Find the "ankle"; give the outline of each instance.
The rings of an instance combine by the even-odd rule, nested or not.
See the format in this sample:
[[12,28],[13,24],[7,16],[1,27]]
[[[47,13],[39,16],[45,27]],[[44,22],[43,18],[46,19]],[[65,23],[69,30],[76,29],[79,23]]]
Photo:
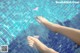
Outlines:
[[56,51],[51,48],[48,48],[49,52],[50,53],[60,53]]

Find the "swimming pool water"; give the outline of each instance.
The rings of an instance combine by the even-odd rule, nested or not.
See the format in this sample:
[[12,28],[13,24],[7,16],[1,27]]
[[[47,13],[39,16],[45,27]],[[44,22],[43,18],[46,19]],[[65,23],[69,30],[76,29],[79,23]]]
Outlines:
[[[15,53],[18,53],[18,52],[19,51],[15,48],[17,48],[19,49],[18,44],[16,41],[19,39],[19,40],[21,43],[21,44],[19,43],[23,50],[20,52],[26,53],[24,52],[30,53],[34,53],[29,51],[31,50],[29,49],[31,49],[27,44],[27,47],[26,45],[25,36],[27,37],[29,35],[33,36],[35,35],[39,35],[43,40],[44,38],[44,42],[42,39],[42,41],[46,44],[50,43],[45,41],[46,40],[49,41],[53,39],[53,38],[48,37],[53,35],[49,35],[52,34],[47,28],[46,30],[46,27],[38,23],[35,19],[36,16],[42,16],[46,18],[50,21],[54,23],[57,23],[63,25],[72,27],[80,29],[80,27],[75,23],[80,23],[79,19],[80,20],[79,16],[80,14],[79,15],[80,8],[80,4],[56,4],[55,1],[51,0],[0,0],[0,45],[10,45],[11,51],[8,53],[14,53],[14,50],[16,49],[18,51]],[[67,48],[66,51],[58,50],[61,48],[55,48],[58,47],[62,44],[61,43],[62,43],[63,46],[61,46],[64,50],[65,48],[66,47],[62,47],[66,45],[65,43],[64,45],[61,41],[63,40],[59,41],[61,39],[57,39],[57,41],[55,38],[55,36],[54,36],[55,41],[53,41],[53,42],[57,44],[58,43],[60,43],[59,44],[54,47],[50,46],[50,44],[47,46],[54,48],[56,50],[61,51],[65,53],[65,52],[67,53],[71,53],[67,51]],[[67,40],[68,39],[62,36],[60,37],[64,40],[65,39],[64,43]],[[72,47],[76,44],[74,43],[70,40],[69,41],[67,44],[69,43],[72,42]],[[74,17],[78,14],[79,14],[78,17],[78,19],[76,18],[73,19],[73,17]],[[68,48],[69,46],[69,49],[71,48],[69,44]],[[70,50],[72,52],[75,50],[73,49],[74,50]],[[20,39],[23,39],[21,42]],[[27,49],[23,48],[26,46],[26,48]],[[54,44],[52,43],[52,45],[56,45]],[[49,40],[47,39],[50,38]],[[34,51],[35,53],[35,50],[33,50]],[[61,35],[60,33],[59,35]],[[56,41],[58,42],[54,42]],[[17,46],[15,47],[13,46]]]

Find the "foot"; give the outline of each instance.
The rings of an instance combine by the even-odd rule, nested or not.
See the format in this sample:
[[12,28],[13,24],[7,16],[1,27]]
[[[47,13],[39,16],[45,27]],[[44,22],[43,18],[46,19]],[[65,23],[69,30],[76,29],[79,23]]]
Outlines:
[[48,20],[41,16],[37,16],[39,17],[36,17],[36,20],[40,23],[44,24],[50,21],[48,21]]
[[50,48],[49,48],[41,42],[36,38],[34,37],[28,36],[28,39],[27,37],[29,44],[29,46],[34,47],[35,47],[42,53],[58,53],[56,51]]

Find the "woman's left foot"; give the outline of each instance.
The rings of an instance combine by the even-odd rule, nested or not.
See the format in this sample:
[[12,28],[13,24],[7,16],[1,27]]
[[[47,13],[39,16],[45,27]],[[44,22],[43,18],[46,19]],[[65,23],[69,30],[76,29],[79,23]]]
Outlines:
[[33,37],[29,36],[27,37],[29,44],[29,46],[34,47],[36,47],[40,52],[45,53],[58,53],[56,51],[50,48],[49,48],[40,41],[39,42],[38,38]]

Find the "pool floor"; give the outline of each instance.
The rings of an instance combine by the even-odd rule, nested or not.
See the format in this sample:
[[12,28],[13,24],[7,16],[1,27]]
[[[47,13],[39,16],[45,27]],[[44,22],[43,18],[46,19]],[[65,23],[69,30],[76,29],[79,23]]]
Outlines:
[[[42,16],[49,20],[50,21],[54,23],[60,24],[61,25],[70,27],[80,29],[79,22],[80,24],[80,4],[59,4],[55,2],[57,1],[53,0],[55,1],[51,0],[0,0],[0,45],[8,45],[9,47],[9,52],[7,53],[38,53],[38,50],[35,51],[35,49],[29,47],[26,39],[27,36],[32,35],[30,36],[38,35],[40,36],[40,40],[49,47],[50,47],[61,53],[73,53],[79,46],[73,42],[73,41],[66,37],[65,37],[61,34],[57,33],[57,34],[53,32],[48,29],[43,25],[38,23],[35,18],[37,16]],[[66,40],[66,44],[65,42]],[[59,37],[61,38],[58,38]],[[33,51],[30,51],[31,50]]]

